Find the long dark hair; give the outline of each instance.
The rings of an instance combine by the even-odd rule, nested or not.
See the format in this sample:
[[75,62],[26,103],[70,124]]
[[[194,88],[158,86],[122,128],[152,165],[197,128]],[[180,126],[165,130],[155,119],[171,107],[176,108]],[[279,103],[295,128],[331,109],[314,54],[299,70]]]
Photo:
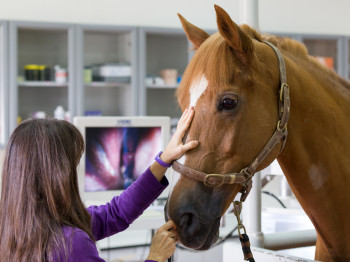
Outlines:
[[33,119],[22,122],[14,131],[9,140],[6,151],[2,174],[1,196],[0,203],[0,261],[51,261],[54,253],[58,251],[67,254],[68,246],[62,231],[62,226],[67,225],[82,229],[94,240],[91,230],[91,218],[84,206],[79,194],[77,172],[77,166],[84,149],[84,143],[83,138],[78,129],[68,122],[61,120]]

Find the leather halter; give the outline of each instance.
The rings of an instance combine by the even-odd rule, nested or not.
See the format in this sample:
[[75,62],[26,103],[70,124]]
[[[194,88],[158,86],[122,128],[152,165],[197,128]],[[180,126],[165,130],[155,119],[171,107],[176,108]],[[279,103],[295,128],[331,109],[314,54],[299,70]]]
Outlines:
[[205,186],[216,187],[226,184],[240,184],[242,187],[241,194],[241,201],[244,201],[248,195],[252,187],[252,178],[255,173],[257,168],[270,153],[274,149],[276,145],[283,141],[281,152],[284,147],[288,135],[287,126],[290,113],[290,105],[289,86],[287,85],[286,70],[284,59],[279,49],[269,42],[263,41],[273,49],[277,56],[279,65],[280,81],[281,85],[279,93],[279,118],[276,129],[274,133],[268,142],[256,158],[252,162],[250,165],[242,169],[239,173],[217,174],[208,174],[185,166],[176,161],[173,164],[173,169],[186,177],[203,182]]

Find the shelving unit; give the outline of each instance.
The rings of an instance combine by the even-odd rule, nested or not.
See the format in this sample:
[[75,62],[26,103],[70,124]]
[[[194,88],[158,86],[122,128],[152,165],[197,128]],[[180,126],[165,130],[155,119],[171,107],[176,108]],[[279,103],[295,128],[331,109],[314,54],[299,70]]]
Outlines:
[[4,148],[5,144],[8,139],[8,114],[7,116],[8,108],[8,98],[7,100],[8,94],[8,46],[7,42],[8,26],[8,22],[0,20],[0,149]]
[[175,93],[178,83],[169,84],[151,85],[146,86],[146,77],[159,77],[160,70],[167,69],[177,69],[179,78],[183,74],[190,58],[190,45],[183,30],[179,29],[145,28],[139,28],[139,55],[140,59],[139,76],[139,87],[140,93],[139,100],[140,108],[139,115],[149,115],[153,116],[160,115],[166,115],[176,119],[181,115],[181,111],[178,106],[176,100]]
[[[91,112],[103,115],[116,116],[122,116],[137,115],[137,81],[136,77],[137,67],[137,43],[137,31],[136,27],[99,26],[94,25],[78,25],[77,28],[76,56],[77,66],[77,115],[85,115]],[[122,65],[130,65],[131,69],[130,81],[118,82],[104,82],[102,81],[84,82],[84,67],[96,65],[107,65],[105,64]]]
[[[9,28],[10,64],[9,84],[10,88],[9,126],[11,131],[17,126],[18,118],[25,119],[32,116],[34,112],[43,111],[49,116],[53,116],[55,108],[60,105],[70,112],[73,117],[75,114],[75,94],[74,85],[75,81],[74,48],[74,25],[68,24],[12,21]],[[29,64],[46,65],[52,70],[50,81],[43,82],[35,81],[26,81],[24,67]],[[68,70],[68,79],[66,83],[56,83],[53,76],[53,69],[56,64]]]

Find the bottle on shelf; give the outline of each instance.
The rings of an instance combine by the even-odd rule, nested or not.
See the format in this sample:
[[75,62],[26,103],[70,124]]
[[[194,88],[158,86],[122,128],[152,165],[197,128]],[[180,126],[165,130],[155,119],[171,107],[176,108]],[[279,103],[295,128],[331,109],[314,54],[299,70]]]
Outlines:
[[61,68],[59,65],[55,65],[54,70],[55,68],[55,79],[56,83],[66,83],[67,81],[67,70],[65,68]]
[[58,105],[60,106],[57,106],[54,112],[54,118],[60,120],[65,120],[65,111],[63,107],[64,106]]

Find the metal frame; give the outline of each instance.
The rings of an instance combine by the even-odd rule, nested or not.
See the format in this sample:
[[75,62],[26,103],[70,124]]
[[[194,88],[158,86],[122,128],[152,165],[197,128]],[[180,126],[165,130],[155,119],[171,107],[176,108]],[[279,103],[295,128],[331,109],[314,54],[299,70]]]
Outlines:
[[137,72],[138,68],[137,61],[138,63],[137,46],[137,27],[127,26],[98,25],[76,25],[75,46],[76,54],[75,52],[76,70],[76,115],[83,116],[84,114],[84,104],[85,90],[83,80],[84,56],[84,33],[89,30],[94,31],[122,33],[122,32],[131,34],[132,49],[131,54],[131,60],[132,74],[131,81],[132,95],[135,99],[132,102],[132,107],[133,115],[136,115],[139,109],[137,98],[138,76]]
[[7,21],[0,20],[0,76],[0,95],[1,119],[1,124],[0,124],[3,133],[0,142],[0,149],[4,148],[9,136],[9,100],[7,99],[9,91],[8,82],[8,40],[7,42],[8,36],[8,25]]
[[68,45],[68,70],[69,74],[68,83],[68,109],[71,113],[72,117],[76,114],[75,109],[75,90],[74,88],[76,72],[75,70],[76,68],[74,58],[75,49],[74,40],[74,30],[75,28],[73,24],[38,22],[16,21],[11,21],[9,25],[9,85],[10,89],[9,96],[9,128],[11,133],[17,125],[18,107],[18,91],[17,78],[18,72],[17,68],[18,60],[18,29],[39,29],[63,30],[67,30]]

